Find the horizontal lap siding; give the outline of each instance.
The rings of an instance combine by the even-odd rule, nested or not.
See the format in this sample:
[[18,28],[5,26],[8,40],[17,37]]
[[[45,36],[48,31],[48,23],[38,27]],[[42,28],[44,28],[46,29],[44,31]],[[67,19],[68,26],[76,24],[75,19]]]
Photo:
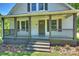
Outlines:
[[69,8],[63,3],[50,3],[48,4],[49,8],[48,6],[48,11],[60,11],[69,10]]
[[[9,14],[14,14],[12,15],[17,14],[21,14],[28,13],[27,10],[27,3],[17,3],[19,4],[15,4],[17,5],[11,10]],[[48,3],[48,11],[60,11],[69,10],[69,6],[68,8],[64,3]],[[35,9],[38,11],[31,11],[30,13],[43,12],[45,11],[39,11],[39,8]],[[38,3],[37,6],[38,8]]]

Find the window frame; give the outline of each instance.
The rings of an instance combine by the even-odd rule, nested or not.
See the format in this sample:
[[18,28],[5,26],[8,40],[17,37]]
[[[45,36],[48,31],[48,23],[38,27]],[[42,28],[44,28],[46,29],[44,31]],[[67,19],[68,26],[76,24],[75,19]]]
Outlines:
[[[51,21],[51,31],[56,31],[57,29],[57,20],[52,20]],[[56,29],[52,29],[53,26],[56,26]],[[52,25],[52,22],[55,21],[56,21],[56,24],[53,23]]]
[[20,21],[17,21],[17,30],[20,31]]
[[38,6],[38,10],[41,11],[40,6],[40,4],[42,4],[42,9],[43,7],[42,11],[43,9],[44,11],[44,4],[42,3],[39,3]]
[[27,3],[27,12],[28,12],[32,11],[30,9],[30,3]]
[[[26,22],[25,21],[21,21],[21,31],[25,31],[26,29],[26,25],[25,27]],[[24,30],[23,28],[24,26]],[[22,23],[23,22],[25,23]],[[23,27],[22,28],[22,26],[23,26]]]
[[[30,21],[26,20],[26,25],[25,23],[26,27],[26,30],[28,33],[29,29],[29,22]],[[27,26],[27,24],[28,24],[28,25]]]
[[[33,11],[36,11],[37,10],[37,4],[36,3],[32,3],[30,8],[32,12]],[[32,6],[33,8],[33,4],[35,4],[34,8],[36,5],[36,9],[35,7],[36,10],[33,10]]]
[[[62,32],[62,20],[63,19],[58,19],[58,32]],[[59,28],[61,25],[61,29]],[[59,21],[61,20],[61,22]]]
[[[26,23],[28,23],[28,28],[29,28],[29,21],[28,20],[18,20],[17,22],[19,22],[19,29],[18,29],[18,24],[17,24],[17,29],[18,31],[25,31],[28,32],[28,29],[26,28]],[[24,26],[25,26],[25,29],[24,30],[22,30],[22,22],[24,21],[25,22],[25,25]],[[27,21],[27,22],[26,22]]]
[[[57,19],[54,19],[56,21],[56,30],[53,30],[51,29],[51,31],[57,31],[58,28],[58,20]],[[49,20],[47,20],[47,32],[49,32]],[[51,28],[52,28],[52,25],[51,25]],[[50,20],[53,21],[53,20]],[[52,23],[51,23],[52,24]]]
[[[42,3],[38,3],[38,7],[38,11],[44,11],[48,10],[48,3]],[[40,10],[40,5],[39,4],[43,4],[43,8],[44,9]],[[47,4],[47,10],[46,8],[46,4]]]

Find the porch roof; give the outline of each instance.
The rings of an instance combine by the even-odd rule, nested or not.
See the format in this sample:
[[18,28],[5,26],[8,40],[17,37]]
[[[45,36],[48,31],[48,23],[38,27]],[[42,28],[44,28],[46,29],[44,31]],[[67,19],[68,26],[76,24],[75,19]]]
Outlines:
[[78,13],[79,11],[79,10],[64,10],[66,11],[62,11],[52,12],[53,11],[47,12],[48,11],[42,12],[30,13],[23,14],[11,15],[0,16],[1,17],[16,17],[29,16],[35,16],[39,15],[37,16],[44,15],[56,15],[65,14],[69,14]]

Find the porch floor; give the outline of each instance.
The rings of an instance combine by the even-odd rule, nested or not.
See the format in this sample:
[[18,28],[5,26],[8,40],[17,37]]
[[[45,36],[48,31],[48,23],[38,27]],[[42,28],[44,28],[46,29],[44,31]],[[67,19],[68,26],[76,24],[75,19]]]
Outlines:
[[[73,38],[73,37],[61,36],[53,36],[49,38],[49,36],[40,36],[34,35],[33,37],[32,35],[30,39],[51,39],[64,40],[72,40]],[[10,36],[6,36],[3,38],[18,38],[16,39],[21,38],[29,39],[29,36],[16,36],[18,37]]]

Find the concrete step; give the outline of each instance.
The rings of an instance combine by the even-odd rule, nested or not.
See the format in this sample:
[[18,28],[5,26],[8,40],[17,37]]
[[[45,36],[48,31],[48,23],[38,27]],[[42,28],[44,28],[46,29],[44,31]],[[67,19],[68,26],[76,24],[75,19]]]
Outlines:
[[33,44],[42,45],[50,45],[50,43],[48,42],[29,42],[29,44]]
[[50,52],[50,45],[49,41],[32,41],[28,42],[28,44],[26,50],[29,51],[45,51]]
[[25,50],[32,51],[37,51],[46,52],[50,52],[50,49],[46,49],[38,48],[28,48]]
[[50,48],[50,46],[46,45],[48,46],[44,45],[27,45],[27,47],[38,48]]
[[36,39],[32,40],[34,39],[30,40],[30,42],[44,42],[48,43],[50,41],[46,40],[41,40],[37,39],[35,40]]

